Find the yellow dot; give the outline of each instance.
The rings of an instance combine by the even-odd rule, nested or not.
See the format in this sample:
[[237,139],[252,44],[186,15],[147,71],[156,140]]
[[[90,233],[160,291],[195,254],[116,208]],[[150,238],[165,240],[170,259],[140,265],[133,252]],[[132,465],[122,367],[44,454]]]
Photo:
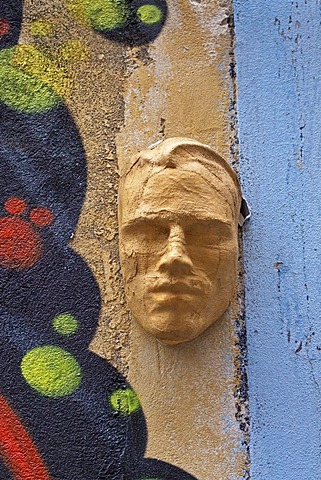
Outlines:
[[59,52],[60,56],[65,60],[69,62],[73,62],[85,60],[88,56],[89,50],[87,46],[82,42],[78,40],[73,40],[66,42],[60,47]]
[[161,9],[155,5],[151,4],[146,4],[138,8],[137,12],[137,16],[141,22],[150,25],[157,23],[158,23],[162,20],[163,14]]
[[47,346],[37,347],[29,351],[23,358],[21,364],[21,371],[23,376],[29,385],[40,394],[49,397],[57,398],[69,395],[75,391],[81,385],[81,369],[79,364],[75,358],[68,352],[59,347],[49,345]]
[[70,15],[72,15],[81,25],[90,26],[90,23],[85,11],[83,3],[83,0],[65,0],[67,10],[69,11]]
[[39,19],[32,22],[29,27],[32,34],[39,37],[45,36],[51,34],[53,29],[53,26],[51,21],[46,19]]
[[[14,48],[14,53],[10,61],[10,65],[20,70],[29,76],[38,80],[56,93],[59,97],[68,95],[71,88],[71,79],[68,74],[68,71],[60,61],[51,56],[45,55],[41,50],[31,45],[20,44]],[[40,92],[34,92],[37,94]]]
[[137,411],[140,407],[140,403],[138,398],[134,391],[130,387],[125,389],[120,389],[113,392],[110,398],[110,403],[113,410],[117,412],[125,415],[129,415]]

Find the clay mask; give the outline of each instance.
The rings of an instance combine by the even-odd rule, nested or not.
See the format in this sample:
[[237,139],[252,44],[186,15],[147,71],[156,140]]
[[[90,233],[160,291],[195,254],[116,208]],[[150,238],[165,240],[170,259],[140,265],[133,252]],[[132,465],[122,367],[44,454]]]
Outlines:
[[144,329],[163,343],[174,345],[192,340],[217,320],[227,309],[234,294],[237,274],[238,236],[238,219],[241,201],[241,190],[235,173],[226,161],[208,147],[190,139],[173,138],[140,153],[134,158],[130,169],[121,176],[119,194],[119,223],[121,264],[128,304],[135,318]]

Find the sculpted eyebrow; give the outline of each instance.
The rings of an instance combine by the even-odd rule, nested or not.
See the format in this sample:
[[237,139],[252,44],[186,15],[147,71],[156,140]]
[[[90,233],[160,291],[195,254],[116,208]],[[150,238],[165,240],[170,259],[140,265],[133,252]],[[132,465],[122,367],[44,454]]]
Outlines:
[[[195,216],[191,215],[182,214],[180,219],[176,214],[173,219],[173,223],[179,222],[184,228],[205,228],[203,229],[213,228],[224,229],[226,232],[234,227],[231,224],[221,219],[213,218],[199,218]],[[130,220],[123,224],[123,228],[125,229],[141,225],[145,225],[166,226],[170,223],[171,218],[170,212],[168,212],[168,216],[164,215],[161,219],[158,214],[153,214],[145,216],[140,216],[136,218]]]

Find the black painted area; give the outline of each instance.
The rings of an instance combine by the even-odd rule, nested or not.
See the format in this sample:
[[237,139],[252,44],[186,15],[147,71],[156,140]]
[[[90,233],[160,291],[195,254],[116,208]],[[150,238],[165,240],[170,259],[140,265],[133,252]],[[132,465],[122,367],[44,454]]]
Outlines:
[[[155,40],[160,33],[166,21],[168,10],[166,0],[152,0],[148,1],[144,0],[136,0],[132,1],[127,1],[130,11],[130,15],[127,23],[123,27],[107,30],[97,32],[109,39],[120,43],[124,43],[133,46],[137,46],[147,44]],[[147,24],[140,21],[137,16],[137,11],[139,7],[146,4],[150,5],[154,5],[159,8],[162,13],[162,17],[159,22],[152,24]]]
[[22,16],[23,0],[1,0],[0,5],[0,21],[8,22],[9,26],[8,34],[0,35],[0,49],[8,48],[17,44],[19,37],[21,28]]
[[25,200],[31,208],[39,206],[49,207],[53,212],[55,217],[54,225],[46,230],[54,243],[66,245],[75,230],[86,191],[86,158],[80,137],[75,124],[67,108],[61,105],[47,112],[35,114],[20,113],[0,104],[0,192],[3,200],[18,196]]
[[0,457],[0,479],[3,480],[14,480],[13,476],[11,474],[8,468],[2,460]]
[[[192,476],[173,466],[157,460],[144,459],[147,440],[146,422],[141,408],[130,415],[114,412],[109,398],[115,390],[130,388],[127,380],[107,362],[88,349],[97,327],[101,304],[100,292],[94,276],[82,258],[68,247],[68,243],[75,230],[86,193],[87,177],[86,157],[78,130],[68,110],[62,103],[49,111],[36,114],[20,113],[0,103],[0,222],[11,217],[4,205],[9,198],[17,197],[26,202],[27,208],[18,216],[24,224],[31,228],[39,239],[39,259],[27,268],[13,268],[0,261],[0,392],[21,421],[44,461],[52,480],[142,480],[148,478],[163,480],[192,480]],[[45,396],[31,387],[22,375],[21,363],[26,353],[34,348],[49,345],[59,347],[70,353],[80,365],[82,378],[80,386],[71,394],[57,398]],[[152,4],[160,5],[163,10],[163,19],[158,25],[142,26],[134,18],[134,14],[141,3],[132,2],[132,18],[125,30],[112,33],[115,40],[138,44],[150,41],[158,35],[165,21],[167,8],[163,0],[151,0]],[[0,3],[0,18],[8,19],[10,26],[8,33],[0,38],[0,48],[15,46],[19,37],[23,3],[12,0]],[[53,329],[53,318],[62,313],[69,313],[78,319],[79,327],[76,333],[65,337]],[[31,222],[30,212],[39,206],[48,208],[54,214],[51,225],[40,227]],[[11,472],[0,461],[0,480],[12,480]],[[24,236],[12,239],[18,248],[24,248]],[[6,241],[2,236],[0,242]]]

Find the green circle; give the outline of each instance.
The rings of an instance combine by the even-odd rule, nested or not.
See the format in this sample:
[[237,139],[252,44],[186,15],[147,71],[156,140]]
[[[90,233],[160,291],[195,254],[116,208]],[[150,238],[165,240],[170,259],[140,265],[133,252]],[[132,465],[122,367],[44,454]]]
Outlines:
[[54,93],[53,90],[41,81],[10,66],[0,66],[0,100],[8,106],[15,110],[26,113],[38,113],[50,110],[52,108],[60,103],[60,99],[57,94]]
[[0,52],[0,100],[12,109],[27,113],[38,113],[47,111],[56,106],[61,102],[60,97],[47,85],[43,81],[12,66],[10,64],[15,52],[15,47],[5,49]]
[[112,30],[124,26],[128,20],[130,12],[129,8],[124,0],[83,0],[85,12],[93,28],[99,31]]
[[120,389],[113,392],[110,398],[110,403],[113,410],[117,412],[125,415],[129,415],[137,411],[140,407],[140,403],[138,398],[134,391],[130,387],[125,389]]
[[137,12],[137,16],[141,22],[150,25],[157,23],[158,23],[162,20],[163,14],[162,10],[158,7],[156,5],[150,4],[146,4],[138,8]]
[[74,392],[81,385],[81,369],[79,364],[75,358],[68,352],[57,346],[49,346],[37,347],[29,351],[23,358],[21,364],[21,371],[23,376],[29,385],[39,393],[45,396],[56,398],[66,396]]
[[66,313],[62,313],[54,318],[53,321],[53,326],[55,330],[59,333],[63,335],[70,335],[76,333],[78,329],[78,322],[76,318],[72,314]]

